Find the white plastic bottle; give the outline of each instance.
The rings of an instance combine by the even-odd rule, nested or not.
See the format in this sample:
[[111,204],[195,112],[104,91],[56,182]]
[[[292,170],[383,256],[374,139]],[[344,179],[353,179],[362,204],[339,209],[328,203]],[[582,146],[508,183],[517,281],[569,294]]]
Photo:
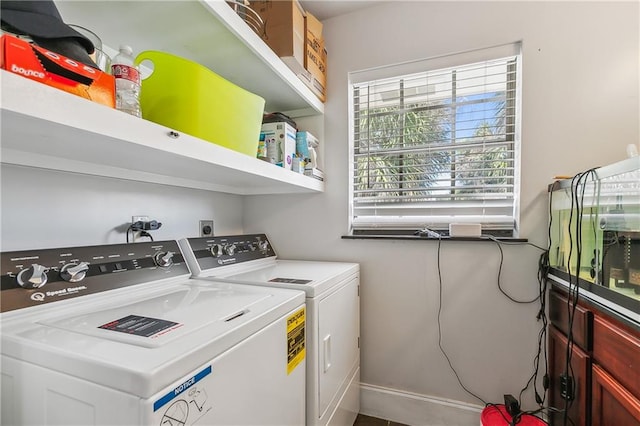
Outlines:
[[141,82],[139,70],[134,64],[134,60],[131,47],[126,45],[121,45],[118,54],[113,58],[111,68],[112,74],[115,79],[116,109],[138,117],[142,116],[139,97]]

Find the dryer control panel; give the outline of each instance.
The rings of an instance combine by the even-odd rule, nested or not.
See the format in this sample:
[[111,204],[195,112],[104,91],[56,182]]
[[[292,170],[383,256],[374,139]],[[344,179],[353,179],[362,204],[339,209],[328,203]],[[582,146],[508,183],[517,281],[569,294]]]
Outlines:
[[4,312],[68,299],[167,278],[189,275],[189,270],[176,241],[160,241],[154,242],[33,250],[6,252],[0,253],[0,282],[1,286],[0,299],[0,312]]
[[218,268],[234,264],[243,263],[272,257],[275,258],[276,254],[265,234],[251,234],[247,235],[222,236],[212,237],[188,238],[180,241],[180,245],[194,275],[198,275],[202,271]]

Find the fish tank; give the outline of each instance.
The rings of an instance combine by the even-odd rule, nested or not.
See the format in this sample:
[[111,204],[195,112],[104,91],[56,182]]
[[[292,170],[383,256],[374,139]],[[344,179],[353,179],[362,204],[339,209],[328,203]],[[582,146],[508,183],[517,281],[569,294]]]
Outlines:
[[550,240],[549,261],[551,269],[549,278],[571,289],[575,289],[581,294],[640,324],[640,157],[636,156],[619,162],[580,173],[572,178],[557,181],[549,186],[549,236]]

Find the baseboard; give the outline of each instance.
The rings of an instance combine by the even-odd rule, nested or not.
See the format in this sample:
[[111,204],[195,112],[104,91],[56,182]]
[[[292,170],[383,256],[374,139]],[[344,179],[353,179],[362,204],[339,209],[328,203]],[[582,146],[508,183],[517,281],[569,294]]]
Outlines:
[[414,426],[480,426],[480,413],[484,407],[467,403],[439,398],[361,383],[361,405],[360,410],[362,414]]

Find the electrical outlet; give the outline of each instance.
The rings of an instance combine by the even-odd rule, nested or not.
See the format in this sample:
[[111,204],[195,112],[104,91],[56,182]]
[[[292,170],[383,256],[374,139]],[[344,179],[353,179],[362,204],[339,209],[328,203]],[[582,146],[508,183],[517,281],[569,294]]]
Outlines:
[[214,235],[214,221],[212,220],[200,220],[199,223],[200,237],[210,237]]
[[142,222],[149,222],[149,216],[136,215],[132,216],[132,217],[131,223]]
[[[131,220],[131,224],[133,225],[137,222],[146,222],[150,221],[148,216],[137,215],[133,215]],[[137,230],[136,231],[132,231],[132,242],[135,242],[139,237],[140,239],[140,232],[141,231]]]

